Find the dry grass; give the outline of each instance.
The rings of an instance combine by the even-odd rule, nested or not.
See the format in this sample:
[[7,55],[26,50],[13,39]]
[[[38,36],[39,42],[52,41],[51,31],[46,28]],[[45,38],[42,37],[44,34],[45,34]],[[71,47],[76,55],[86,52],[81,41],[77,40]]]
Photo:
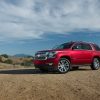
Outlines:
[[10,64],[0,63],[0,69],[9,69],[22,68],[26,68],[26,66],[16,65]]
[[10,70],[4,69],[0,70],[0,100],[100,100],[100,70],[93,71],[89,68],[87,68],[83,67],[85,68],[80,68],[79,70],[68,72],[70,73],[63,74],[45,73],[40,72],[39,70],[35,70],[34,68],[30,68],[24,69],[26,68],[20,69],[8,69]]

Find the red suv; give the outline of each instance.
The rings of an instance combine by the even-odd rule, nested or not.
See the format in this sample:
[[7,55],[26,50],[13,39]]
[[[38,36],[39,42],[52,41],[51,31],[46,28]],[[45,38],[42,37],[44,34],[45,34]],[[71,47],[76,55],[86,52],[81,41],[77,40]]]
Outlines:
[[90,65],[92,70],[96,70],[99,69],[100,65],[100,49],[98,45],[92,43],[80,42],[70,42],[62,44],[51,50],[38,51],[35,55],[34,62],[35,67],[38,68],[43,71],[48,70],[56,70],[61,73],[65,73],[69,71],[69,70],[73,68],[78,69],[80,65]]

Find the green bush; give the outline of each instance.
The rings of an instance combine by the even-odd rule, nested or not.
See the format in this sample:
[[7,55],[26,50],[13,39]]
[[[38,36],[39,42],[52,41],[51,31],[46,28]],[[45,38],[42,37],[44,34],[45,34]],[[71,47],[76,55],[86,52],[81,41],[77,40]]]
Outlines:
[[0,62],[3,62],[2,59],[1,55],[0,58]]
[[3,57],[8,58],[8,56],[9,55],[5,54],[0,55]]
[[26,61],[21,63],[22,66],[32,66],[32,61],[30,60],[31,61]]
[[8,59],[3,62],[3,63],[12,64],[14,62],[10,59]]

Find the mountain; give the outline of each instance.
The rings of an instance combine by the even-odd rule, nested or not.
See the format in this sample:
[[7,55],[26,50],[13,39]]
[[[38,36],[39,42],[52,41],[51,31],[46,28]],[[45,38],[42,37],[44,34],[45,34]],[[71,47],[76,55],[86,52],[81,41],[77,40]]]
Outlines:
[[31,55],[25,54],[18,54],[14,55],[14,57],[33,57]]

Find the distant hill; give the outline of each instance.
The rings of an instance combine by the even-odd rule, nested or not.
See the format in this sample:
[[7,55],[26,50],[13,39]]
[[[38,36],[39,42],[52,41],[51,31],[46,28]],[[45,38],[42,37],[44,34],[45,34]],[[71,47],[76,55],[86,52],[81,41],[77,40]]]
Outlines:
[[18,54],[14,55],[14,57],[33,57],[31,55],[25,54]]

